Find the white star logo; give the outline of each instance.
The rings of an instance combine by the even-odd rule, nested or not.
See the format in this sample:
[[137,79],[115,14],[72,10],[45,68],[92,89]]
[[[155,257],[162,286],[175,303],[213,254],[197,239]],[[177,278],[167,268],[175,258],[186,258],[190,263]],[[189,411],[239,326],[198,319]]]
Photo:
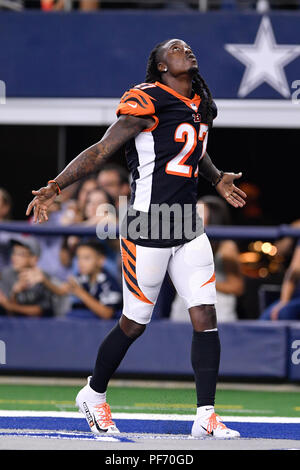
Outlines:
[[271,22],[268,17],[264,17],[261,22],[253,45],[247,44],[226,44],[225,49],[236,58],[243,63],[246,67],[238,92],[238,97],[244,97],[263,83],[267,83],[287,99],[291,95],[290,90],[284,70],[284,67],[300,55],[300,45],[278,45],[274,35]]

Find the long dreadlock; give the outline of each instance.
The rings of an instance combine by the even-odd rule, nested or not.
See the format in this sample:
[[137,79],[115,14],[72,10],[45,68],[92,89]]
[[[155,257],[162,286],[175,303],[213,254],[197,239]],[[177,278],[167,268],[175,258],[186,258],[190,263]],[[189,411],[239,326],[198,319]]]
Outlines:
[[[200,96],[203,107],[204,107],[207,118],[207,123],[209,127],[212,127],[214,112],[213,99],[209,88],[203,77],[200,74],[198,70],[194,76],[192,81],[193,91]],[[162,83],[162,75],[159,71],[157,67],[159,60],[159,55],[160,49],[170,40],[166,40],[156,45],[149,55],[148,63],[147,64],[145,82],[148,83],[153,83],[157,81]]]

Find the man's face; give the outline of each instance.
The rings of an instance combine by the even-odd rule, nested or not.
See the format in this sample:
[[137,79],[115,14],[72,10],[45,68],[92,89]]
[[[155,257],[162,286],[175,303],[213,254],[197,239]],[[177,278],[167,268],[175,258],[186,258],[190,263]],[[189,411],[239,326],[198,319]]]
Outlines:
[[117,172],[113,170],[106,170],[108,171],[102,170],[99,174],[97,180],[99,186],[103,188],[112,198],[116,200],[122,193],[122,186],[120,182],[120,178]]
[[85,275],[91,275],[97,272],[101,267],[103,263],[104,257],[91,248],[87,246],[82,246],[77,249],[78,266],[80,274]]
[[14,245],[12,249],[11,260],[13,268],[18,272],[22,271],[24,269],[32,267],[36,264],[36,258],[35,256],[31,254],[30,250],[26,247],[21,245]]
[[97,210],[98,207],[103,204],[107,204],[108,203],[106,195],[102,190],[92,190],[88,195],[85,207],[85,211],[84,211],[86,219],[90,219],[96,216]]
[[84,182],[79,192],[77,200],[78,200],[78,204],[81,210],[85,206],[88,195],[88,193],[97,188],[97,184],[96,180],[91,179]]
[[167,67],[168,73],[176,77],[182,74],[192,72],[196,72],[198,69],[198,64],[196,58],[191,49],[184,41],[177,39],[172,39],[165,44],[162,48],[158,64],[158,68],[162,73]]

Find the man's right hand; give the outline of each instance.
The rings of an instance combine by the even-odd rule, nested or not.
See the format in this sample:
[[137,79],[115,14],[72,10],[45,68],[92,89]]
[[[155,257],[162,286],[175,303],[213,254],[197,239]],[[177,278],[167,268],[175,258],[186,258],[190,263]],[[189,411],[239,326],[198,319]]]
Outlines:
[[45,278],[45,276],[41,269],[37,267],[26,269],[25,270],[21,272],[19,276],[20,280],[26,284],[26,285],[31,287],[37,284],[42,283],[44,282]]
[[42,223],[48,220],[48,209],[53,203],[57,195],[55,184],[52,183],[47,186],[42,188],[37,191],[33,189],[32,194],[35,196],[28,206],[26,213],[27,216],[29,216],[33,208],[34,211],[34,222]]
[[[121,115],[116,122],[111,125],[100,141],[90,147],[82,152],[70,162],[64,170],[58,175],[60,179],[60,187],[64,188],[85,177],[100,170],[106,160],[118,150],[121,146],[144,130],[153,126],[153,119],[127,115]],[[49,208],[54,201],[56,196],[56,184],[51,182],[48,186],[32,192],[35,197],[28,206],[26,213],[29,216],[34,207],[34,221],[41,223],[48,220],[47,212]]]
[[25,290],[27,290],[29,286],[28,285],[27,281],[24,280],[19,278],[14,284],[12,288],[11,293],[13,296],[18,294],[24,291]]

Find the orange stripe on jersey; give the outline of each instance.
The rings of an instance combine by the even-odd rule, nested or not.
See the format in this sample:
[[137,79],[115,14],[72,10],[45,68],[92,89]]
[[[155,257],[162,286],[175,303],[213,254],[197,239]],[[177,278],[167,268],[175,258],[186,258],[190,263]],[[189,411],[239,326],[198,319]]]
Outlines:
[[195,94],[195,96],[191,99],[188,98],[180,94],[171,88],[166,85],[156,81],[155,84],[169,93],[173,95],[182,101],[190,108],[191,108],[191,105],[196,105],[197,108],[197,110],[201,102],[201,99],[199,95]]
[[121,248],[121,253],[122,259],[125,258],[130,261],[130,263],[134,266],[134,270],[135,268],[136,263],[135,259],[132,258],[128,252],[126,252],[126,251],[122,246]]
[[130,250],[134,257],[136,257],[136,245],[132,242],[131,242],[128,240],[122,237],[122,240],[128,249]]
[[131,287],[130,292],[137,297],[137,298],[145,303],[152,305],[153,305],[153,301],[152,303],[142,292],[139,287],[138,287],[131,281],[129,277],[126,273],[124,269],[123,270],[123,274],[126,284],[129,284]]
[[[136,248],[135,244],[127,240],[128,239],[121,238],[121,242],[122,241],[126,247],[126,249],[121,245],[121,252],[123,268],[123,274],[125,282],[131,293],[140,300],[153,306],[153,304],[143,293],[138,285],[136,273],[136,261],[135,263],[136,255]],[[133,265],[131,267],[130,263]],[[132,276],[132,279],[129,277]]]
[[153,305],[153,302],[152,302],[148,299],[146,297],[142,292],[129,278],[127,274],[123,271],[124,279],[125,277],[125,282],[131,286],[130,292],[141,301],[148,304]]
[[215,276],[215,272],[214,272],[210,279],[208,281],[201,285],[201,287],[203,287],[208,284],[214,282],[216,278]]
[[128,254],[130,255],[131,260],[134,265],[136,264],[136,246],[131,242],[124,238],[121,239],[125,246],[126,246]]
[[[136,279],[136,275],[135,270],[133,270],[133,269],[130,264],[129,259],[130,258],[127,253],[124,249],[125,248],[121,247],[122,256],[122,260],[124,265],[133,277]],[[135,267],[134,265],[134,269],[135,269]],[[131,264],[133,264],[132,262]]]
[[116,111],[117,117],[121,114],[127,114],[135,116],[151,116],[155,114],[155,108],[152,100],[156,100],[151,97],[140,89],[134,89],[134,88],[124,93],[124,94],[121,98],[119,105]]

